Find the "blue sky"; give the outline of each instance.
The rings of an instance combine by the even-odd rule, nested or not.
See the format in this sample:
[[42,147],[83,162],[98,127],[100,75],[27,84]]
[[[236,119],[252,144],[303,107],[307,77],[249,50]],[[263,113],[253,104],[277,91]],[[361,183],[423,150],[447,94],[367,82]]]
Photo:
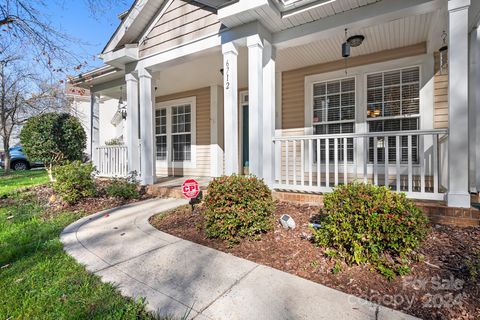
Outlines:
[[[63,2],[58,0],[46,0],[47,7],[44,10],[53,26],[65,33],[85,44],[79,45],[75,43],[71,44],[71,50],[85,56],[85,59],[94,66],[98,66],[102,64],[101,60],[93,61],[93,56],[99,54],[119,24],[118,14],[128,9],[133,0],[114,0],[111,2],[117,2],[110,8],[98,13],[98,17],[94,16],[87,6],[84,1],[80,0],[73,1],[67,0]],[[103,0],[96,0],[100,3]]]

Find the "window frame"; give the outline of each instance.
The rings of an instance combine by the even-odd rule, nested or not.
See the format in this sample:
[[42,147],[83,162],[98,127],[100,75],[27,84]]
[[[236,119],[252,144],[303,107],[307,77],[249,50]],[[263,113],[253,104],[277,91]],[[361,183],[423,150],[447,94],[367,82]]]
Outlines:
[[[156,149],[156,140],[155,143],[155,153],[156,164],[158,168],[196,168],[196,154],[197,156],[196,147],[196,96],[177,99],[159,102],[155,104],[155,110],[166,109],[167,111],[167,160],[157,160],[156,157],[157,150]],[[191,143],[190,147],[191,159],[182,161],[173,161],[173,136],[181,133],[172,133],[172,108],[183,105],[190,105],[190,112],[191,116],[190,129]]]
[[[422,104],[423,106],[421,94],[423,82],[423,65],[420,63],[413,63],[415,64],[398,65],[388,68],[377,68],[373,71],[367,72],[364,73],[363,86],[363,91],[364,97],[363,105],[364,117],[366,126],[365,131],[370,134],[369,127],[370,122],[380,121],[397,120],[401,122],[404,119],[416,119],[418,124],[418,130],[422,130]],[[414,68],[418,68],[419,72],[419,79],[418,83],[419,87],[419,98],[418,96],[419,105],[418,114],[406,114],[402,115],[370,118],[368,116],[368,76],[375,74],[382,73],[382,78],[385,73],[396,71],[400,71]],[[370,152],[370,148],[367,149],[367,162],[369,165],[373,165],[373,159],[371,162],[368,158]],[[417,155],[419,154],[421,146],[419,141],[417,141]],[[401,160],[399,165],[403,166],[407,165],[406,161]],[[412,165],[415,166],[420,166],[419,162],[415,160]],[[385,162],[377,162],[377,166],[384,166]],[[380,131],[375,133],[381,134],[383,132],[397,132],[397,131]],[[396,162],[390,160],[388,164],[392,165]],[[382,84],[382,97],[384,94],[384,87]],[[402,83],[400,81],[400,88],[402,87]],[[382,105],[384,102],[383,97],[382,99]],[[402,94],[400,90],[400,99]],[[402,146],[400,146],[400,150],[402,150]],[[421,158],[418,155],[418,160]],[[404,130],[398,131],[398,132],[402,132]]]

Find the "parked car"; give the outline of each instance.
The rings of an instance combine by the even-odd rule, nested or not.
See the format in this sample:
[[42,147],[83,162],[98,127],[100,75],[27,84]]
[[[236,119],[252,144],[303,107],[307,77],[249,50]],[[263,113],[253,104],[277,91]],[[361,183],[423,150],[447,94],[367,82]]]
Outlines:
[[[45,165],[41,162],[29,161],[26,156],[21,146],[17,146],[9,149],[10,151],[10,155],[11,161],[10,168],[16,171],[29,170],[33,168],[43,167]],[[5,163],[5,154],[3,151],[0,155],[0,167],[4,169]]]

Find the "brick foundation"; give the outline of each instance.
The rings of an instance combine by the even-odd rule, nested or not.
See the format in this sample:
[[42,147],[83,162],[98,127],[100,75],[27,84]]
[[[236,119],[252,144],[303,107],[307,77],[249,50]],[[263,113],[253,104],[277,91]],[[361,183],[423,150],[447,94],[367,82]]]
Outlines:
[[[424,212],[433,223],[452,225],[465,227],[470,226],[480,226],[480,210],[472,207],[467,209],[461,208],[453,208],[447,207],[445,202],[439,201],[423,201],[417,200],[416,203]],[[323,206],[323,194],[277,191],[273,191],[273,196],[274,200],[285,201],[300,204],[306,204],[319,206]],[[184,198],[180,187],[168,187],[156,185],[147,186],[146,190],[147,194],[155,197],[166,198],[168,197],[182,199]],[[201,186],[202,192],[204,196],[206,192],[206,186]]]

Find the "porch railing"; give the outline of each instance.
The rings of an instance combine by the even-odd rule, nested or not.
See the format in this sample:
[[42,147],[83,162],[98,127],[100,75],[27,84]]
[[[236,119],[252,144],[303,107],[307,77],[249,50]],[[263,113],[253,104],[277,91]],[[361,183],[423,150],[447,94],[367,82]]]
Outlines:
[[445,188],[441,185],[445,177],[442,176],[446,151],[447,130],[420,130],[416,131],[385,132],[356,134],[316,135],[294,136],[284,136],[274,138],[275,148],[275,189],[323,193],[331,191],[333,187],[355,181],[363,181],[386,186],[395,191],[405,192],[408,197],[420,199],[444,200]]
[[128,174],[128,167],[127,146],[101,146],[96,149],[97,155],[97,161],[96,168],[98,172],[98,176],[105,177],[126,177]]

